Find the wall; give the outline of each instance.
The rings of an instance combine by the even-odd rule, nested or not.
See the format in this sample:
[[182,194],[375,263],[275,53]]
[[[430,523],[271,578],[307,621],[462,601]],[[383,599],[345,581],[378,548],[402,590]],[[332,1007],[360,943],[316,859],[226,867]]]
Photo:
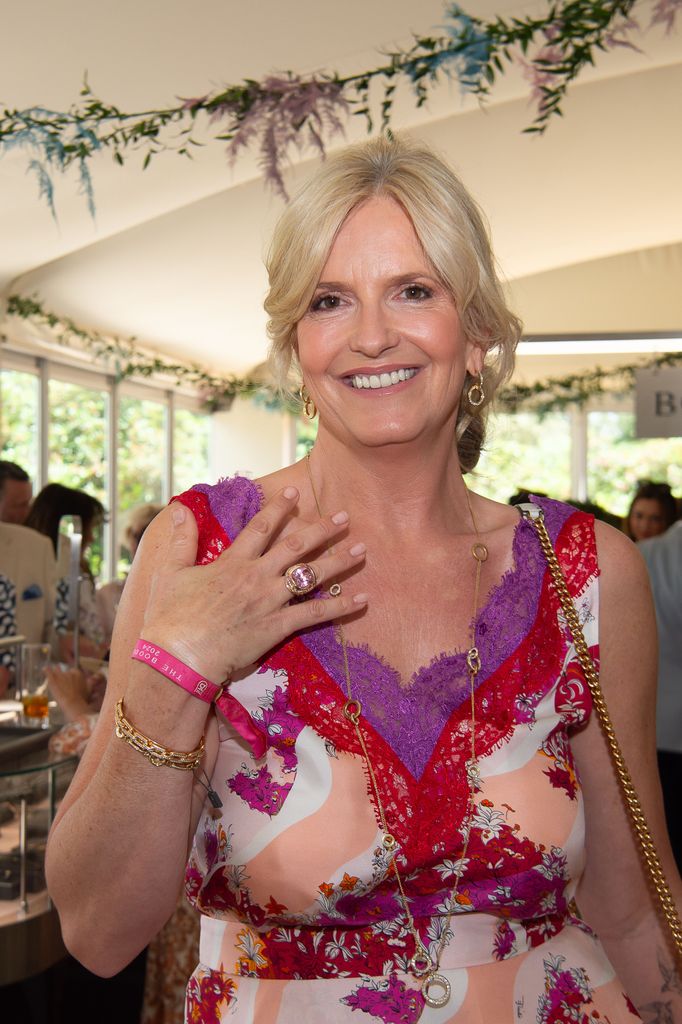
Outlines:
[[294,456],[291,447],[291,417],[264,408],[249,399],[236,399],[229,410],[214,414],[211,419],[211,434],[210,461],[212,481],[238,472],[255,477],[266,475],[293,461]]

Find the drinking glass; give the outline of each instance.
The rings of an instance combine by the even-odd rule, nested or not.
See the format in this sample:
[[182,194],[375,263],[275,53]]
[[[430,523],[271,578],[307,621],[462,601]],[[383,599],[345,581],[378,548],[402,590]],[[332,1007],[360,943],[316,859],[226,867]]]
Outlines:
[[21,699],[23,706],[23,713],[26,724],[47,728],[49,724],[48,693],[46,674],[46,669],[50,660],[51,650],[49,644],[33,643],[27,643],[22,646],[21,665]]

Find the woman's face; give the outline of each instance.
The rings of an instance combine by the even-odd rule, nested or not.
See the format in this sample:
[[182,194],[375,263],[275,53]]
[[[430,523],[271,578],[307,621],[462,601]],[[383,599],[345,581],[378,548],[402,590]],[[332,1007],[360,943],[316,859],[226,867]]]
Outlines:
[[666,529],[666,519],[660,503],[656,498],[642,498],[637,499],[634,503],[629,518],[630,534],[635,541],[639,541],[662,534]]
[[347,442],[375,445],[423,439],[447,426],[449,440],[454,436],[454,422],[466,371],[478,373],[482,363],[482,351],[465,340],[453,298],[437,278],[422,249],[409,218],[394,199],[376,197],[355,208],[340,229],[324,267],[310,307],[297,326],[298,354],[305,384],[320,413],[320,426]]

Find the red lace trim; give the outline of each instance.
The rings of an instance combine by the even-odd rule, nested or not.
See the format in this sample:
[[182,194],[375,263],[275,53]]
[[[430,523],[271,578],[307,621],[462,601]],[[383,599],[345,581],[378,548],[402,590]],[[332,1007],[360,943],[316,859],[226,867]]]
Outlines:
[[207,564],[215,560],[231,543],[226,533],[213,515],[207,496],[202,492],[190,489],[170,499],[182,502],[192,513],[197,523],[199,535],[196,561],[198,565]]

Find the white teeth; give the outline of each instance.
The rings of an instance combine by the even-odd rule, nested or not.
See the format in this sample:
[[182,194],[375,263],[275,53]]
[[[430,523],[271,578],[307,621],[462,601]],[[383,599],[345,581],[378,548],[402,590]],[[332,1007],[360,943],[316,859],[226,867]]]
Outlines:
[[411,379],[417,372],[416,368],[401,368],[397,371],[385,372],[379,374],[363,375],[357,374],[352,376],[349,380],[352,387],[358,389],[376,389],[389,387],[403,381]]

